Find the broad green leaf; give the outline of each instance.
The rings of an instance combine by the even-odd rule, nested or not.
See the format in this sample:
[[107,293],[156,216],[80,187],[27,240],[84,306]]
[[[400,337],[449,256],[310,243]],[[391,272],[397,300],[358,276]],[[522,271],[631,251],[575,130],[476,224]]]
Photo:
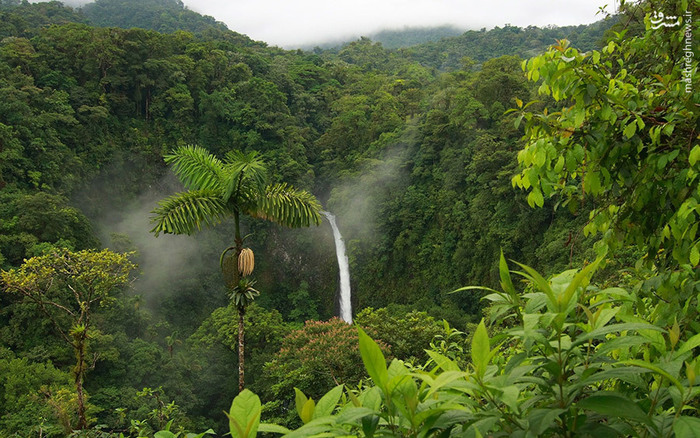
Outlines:
[[596,354],[606,355],[615,350],[622,350],[627,351],[631,347],[642,345],[649,342],[648,339],[638,335],[628,335],[609,339],[599,345],[596,350]]
[[301,419],[305,424],[309,422],[314,419],[315,403],[313,399],[309,398],[304,404],[301,411],[300,416]]
[[199,434],[191,433],[189,433],[184,437],[189,438],[204,438],[205,435],[216,435],[215,431],[211,428],[206,431]]
[[553,291],[551,287],[547,281],[535,270],[527,265],[521,264],[516,262],[520,267],[526,271],[526,273],[515,271],[518,274],[524,277],[529,280],[537,286],[540,291],[544,293],[547,297],[553,310],[555,310],[557,301]]
[[546,151],[540,147],[535,154],[535,163],[538,167],[542,167],[546,161],[547,156],[546,155]]
[[477,328],[473,336],[471,347],[471,351],[472,361],[476,372],[479,377],[483,377],[486,371],[490,357],[490,353],[489,338],[483,319],[482,319]]
[[700,263],[700,250],[699,250],[697,245],[695,245],[691,248],[690,257],[689,256],[691,265],[696,266]]
[[700,346],[700,334],[696,334],[689,339],[683,343],[681,345],[673,357],[677,357],[676,358],[685,353],[691,351],[696,347]]
[[468,429],[466,434],[462,435],[468,437],[472,436],[476,438],[482,438],[484,434],[488,434],[491,430],[499,421],[499,417],[491,416],[479,420],[471,424]]
[[261,405],[259,397],[249,390],[245,389],[233,400],[229,413],[226,414],[229,420],[230,433],[232,438],[251,438],[256,436],[260,420],[261,409]]
[[695,361],[691,362],[693,363],[685,362],[686,368],[686,375],[689,383],[691,387],[695,385],[696,377],[697,377],[696,372]]
[[587,287],[591,276],[597,269],[604,258],[604,255],[600,255],[594,262],[589,264],[576,274],[571,282],[560,297],[558,297],[559,311],[563,311],[569,307],[569,303],[577,289],[580,287],[584,288]]
[[499,294],[501,293],[491,288],[490,288],[482,286],[465,286],[452,291],[446,293],[450,294],[462,291],[473,290],[480,290],[492,292]]
[[672,327],[668,330],[669,338],[669,339],[671,343],[671,347],[673,350],[677,344],[680,338],[680,328],[676,319],[674,317],[674,323]]
[[588,171],[590,172],[586,172],[584,179],[584,186],[587,192],[594,194],[598,194],[601,190],[601,185],[600,176],[598,172],[592,171]]
[[601,337],[608,334],[618,332],[634,330],[634,331],[645,330],[653,330],[662,332],[666,330],[653,325],[645,323],[622,323],[618,324],[613,324],[601,327],[590,332],[580,335],[572,344],[572,346],[580,345],[589,340]]
[[700,418],[695,417],[681,416],[674,422],[673,426],[673,430],[675,434],[676,438],[700,438]]
[[542,207],[544,204],[544,199],[542,194],[540,190],[535,188],[533,188],[531,192],[528,194],[527,199],[531,207]]
[[324,416],[328,416],[332,414],[342,395],[343,391],[344,385],[338,385],[323,396],[321,398],[317,404],[313,417],[315,419]]
[[323,417],[318,419],[313,420],[299,428],[285,435],[285,438],[306,438],[314,436],[329,436],[327,435],[323,435],[331,430],[335,421],[333,417]]
[[177,436],[173,433],[169,431],[159,431],[154,434],[154,438],[176,438]]
[[362,403],[361,402],[355,394],[351,391],[350,390],[347,394],[351,401],[354,406],[358,407],[362,406]]
[[561,172],[563,170],[565,163],[565,159],[563,155],[560,155],[558,158],[556,163],[554,167],[554,171],[557,173]]
[[[381,389],[375,386],[363,392],[360,397],[359,402],[361,404],[354,404],[358,407],[363,407],[378,411],[380,409],[382,400]],[[350,391],[348,393],[352,397],[355,395]]]
[[511,385],[500,389],[502,392],[499,398],[501,402],[502,402],[507,406],[514,412],[518,412],[518,398],[520,394],[520,391],[516,385]]
[[618,381],[616,380],[628,381],[636,376],[636,375],[651,372],[650,370],[640,367],[627,367],[619,366],[617,367],[603,370],[595,373],[579,381],[576,385],[580,387],[612,379]]
[[628,360],[620,362],[622,364],[637,366],[649,369],[650,370],[665,377],[677,388],[682,392],[684,391],[683,385],[676,378],[660,367],[645,361],[636,359],[634,360]]
[[390,380],[398,376],[406,376],[410,375],[410,370],[406,367],[404,363],[398,359],[394,358],[391,362],[388,368],[387,372],[389,380]]
[[528,414],[527,418],[529,425],[529,431],[535,436],[541,436],[548,428],[554,424],[556,419],[561,414],[566,410],[550,408],[552,409],[534,409]]
[[460,379],[464,379],[468,377],[468,373],[459,371],[446,371],[439,374],[432,384],[429,386],[431,387],[426,397],[427,397],[438,391],[456,380]]
[[413,381],[412,377],[408,375],[398,375],[389,379],[387,385],[387,393],[391,396],[395,395],[394,392],[397,391],[400,393],[404,392],[410,385]]
[[295,406],[297,413],[301,419],[301,417],[304,406],[308,400],[308,399],[302,391],[295,387],[294,389],[295,391]]
[[500,252],[499,265],[499,269],[500,283],[502,290],[514,298],[517,294],[513,284],[509,269],[503,253],[502,248]]
[[388,375],[386,363],[386,360],[381,350],[374,340],[371,339],[362,329],[358,327],[359,341],[359,348],[363,362],[368,373],[378,387],[385,388],[388,380]]
[[374,410],[364,407],[350,407],[350,408],[342,410],[338,415],[334,417],[334,421],[338,424],[345,424],[352,423],[364,417],[375,414]]
[[578,408],[590,410],[609,417],[622,418],[626,418],[638,421],[647,424],[651,424],[651,420],[643,410],[633,401],[626,397],[611,393],[599,392],[593,394],[577,403]]
[[379,423],[380,417],[377,415],[369,415],[371,416],[362,417],[362,429],[365,436],[371,438],[373,437]]
[[426,352],[436,364],[439,367],[444,371],[461,371],[458,365],[453,361],[447,357],[437,352],[429,350],[425,350]]
[[688,160],[690,165],[693,166],[700,160],[700,145],[695,145],[691,151],[690,152]]
[[262,423],[259,426],[258,431],[260,432],[269,433],[273,433],[286,434],[290,433],[290,430],[285,427],[278,425],[274,424]]

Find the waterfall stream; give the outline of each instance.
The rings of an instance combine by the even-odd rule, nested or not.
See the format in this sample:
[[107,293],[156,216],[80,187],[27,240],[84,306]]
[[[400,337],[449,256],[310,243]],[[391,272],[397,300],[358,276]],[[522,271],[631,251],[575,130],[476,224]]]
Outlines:
[[333,232],[339,269],[340,283],[340,318],[349,324],[353,323],[352,322],[351,293],[349,267],[345,245],[336,223],[335,216],[328,212],[322,210],[321,214],[326,217],[331,225]]

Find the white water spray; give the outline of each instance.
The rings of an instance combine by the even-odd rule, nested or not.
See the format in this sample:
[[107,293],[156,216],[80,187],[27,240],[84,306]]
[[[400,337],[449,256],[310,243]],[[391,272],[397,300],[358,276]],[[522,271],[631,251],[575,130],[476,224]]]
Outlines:
[[335,220],[335,216],[328,212],[322,210],[321,214],[326,217],[331,225],[333,232],[339,269],[340,283],[340,315],[341,319],[349,324],[353,323],[352,322],[351,293],[349,269],[349,265],[344,242],[338,228]]

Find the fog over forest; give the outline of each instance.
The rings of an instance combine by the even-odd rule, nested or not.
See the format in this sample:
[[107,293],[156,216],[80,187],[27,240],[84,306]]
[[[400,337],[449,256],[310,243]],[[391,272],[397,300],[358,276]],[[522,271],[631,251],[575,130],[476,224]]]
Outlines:
[[[389,0],[350,2],[331,2],[315,0],[288,1],[274,0],[241,0],[234,2],[219,0],[196,1],[183,0],[184,6],[195,12],[210,16],[226,24],[230,30],[245,34],[256,40],[290,49],[347,41],[374,34],[384,30],[403,30],[407,28],[425,28],[450,25],[462,30],[490,29],[496,26],[512,25],[524,27],[531,26],[561,26],[589,24],[602,18],[598,11],[604,6],[608,12],[612,12],[617,4],[598,0],[566,0],[562,2],[539,0],[524,2],[517,0],[502,0],[486,3],[473,0],[413,0],[397,2]],[[80,7],[92,2],[81,0],[66,0],[65,5]]]

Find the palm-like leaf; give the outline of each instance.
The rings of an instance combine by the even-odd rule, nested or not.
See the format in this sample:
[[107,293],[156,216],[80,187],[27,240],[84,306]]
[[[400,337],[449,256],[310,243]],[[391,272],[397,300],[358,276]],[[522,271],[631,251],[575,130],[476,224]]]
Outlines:
[[319,225],[321,220],[319,212],[321,208],[320,205],[314,196],[303,190],[298,190],[283,183],[279,183],[267,187],[264,194],[258,198],[257,210],[248,212],[251,216],[263,218],[279,224],[285,226],[293,228],[310,226],[312,224]]
[[222,192],[227,184],[223,163],[217,158],[201,147],[197,146],[185,146],[177,148],[172,154],[165,156],[165,162],[170,165],[183,184],[190,190],[205,190],[207,189]]
[[266,169],[264,163],[256,151],[245,153],[237,151],[229,151],[226,155],[224,170],[226,177],[226,185],[223,196],[224,201],[228,201],[234,195],[234,201],[238,202],[239,197],[247,192],[263,193],[267,180]]
[[160,202],[151,220],[155,224],[152,233],[191,234],[206,226],[216,225],[225,217],[231,215],[237,218],[239,213],[266,219],[287,227],[300,227],[320,224],[320,205],[314,196],[305,191],[299,190],[285,184],[266,185],[266,167],[259,154],[254,151],[247,153],[236,151],[228,152],[223,162],[201,147],[195,146],[178,147],[172,154],[166,156],[166,160],[189,191],[172,196]]
[[151,222],[156,224],[151,231],[157,236],[161,233],[170,234],[191,234],[205,226],[212,226],[220,223],[223,218],[230,214],[221,198],[219,193],[213,190],[194,190],[173,195],[159,202],[159,207],[153,211]]

